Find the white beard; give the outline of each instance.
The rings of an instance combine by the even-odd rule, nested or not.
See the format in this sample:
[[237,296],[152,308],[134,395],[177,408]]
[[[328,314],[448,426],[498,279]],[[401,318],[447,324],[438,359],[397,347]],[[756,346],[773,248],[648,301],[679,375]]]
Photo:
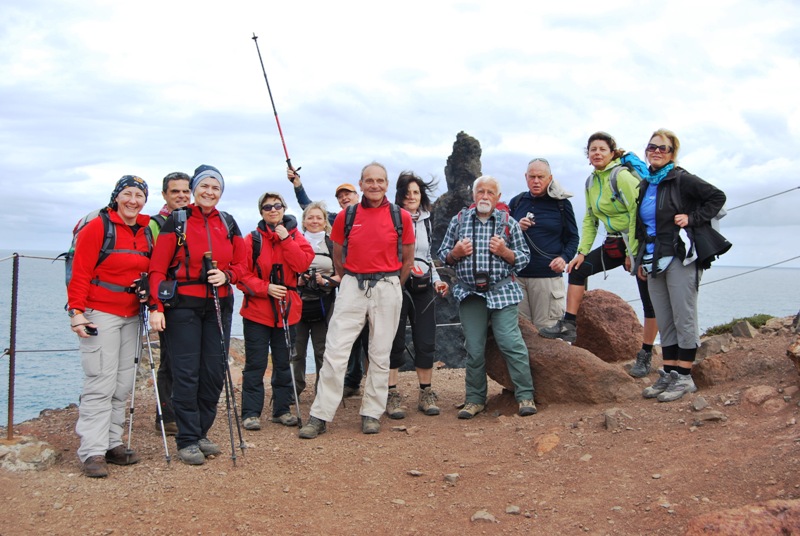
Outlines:
[[476,209],[479,214],[489,214],[492,209],[492,203],[486,200],[481,200],[476,203]]

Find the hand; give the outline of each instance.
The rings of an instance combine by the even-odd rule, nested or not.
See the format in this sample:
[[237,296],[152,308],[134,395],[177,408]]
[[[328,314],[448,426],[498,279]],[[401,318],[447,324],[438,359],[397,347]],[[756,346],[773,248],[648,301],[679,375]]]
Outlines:
[[496,235],[495,235],[490,238],[489,247],[489,251],[493,254],[501,257],[505,254],[508,249],[506,243],[504,239]]
[[566,261],[562,257],[558,256],[551,261],[549,265],[550,269],[556,273],[561,274],[565,271],[566,265]]
[[274,231],[278,236],[278,237],[282,240],[286,239],[289,235],[288,231],[282,224],[278,224],[275,228]]
[[566,270],[567,273],[571,273],[572,269],[579,269],[585,258],[585,254],[579,253],[568,263]]
[[317,271],[315,279],[318,285],[321,286],[328,286],[331,284],[318,272]]
[[96,325],[86,319],[83,313],[79,313],[70,319],[71,323],[71,330],[75,333],[81,338],[88,338],[92,336],[85,332],[87,327],[96,329],[98,327]]
[[285,298],[288,289],[284,286],[275,284],[269,284],[267,292],[269,296],[277,299],[281,299]]
[[152,330],[160,332],[164,330],[166,326],[164,313],[159,311],[152,311],[149,316],[149,323]]
[[627,272],[631,273],[632,264],[631,257],[627,255],[626,255],[624,263],[624,268]]
[[296,171],[291,168],[287,168],[287,178],[295,187],[299,187],[301,184],[300,180],[300,176]]
[[449,285],[445,282],[440,280],[434,283],[434,288],[437,294],[438,294],[443,297],[447,295],[449,289]]
[[518,221],[520,228],[524,231],[525,231],[536,223],[530,219],[526,217],[523,218]]
[[643,265],[639,265],[637,269],[637,277],[641,280],[646,281],[647,279],[647,275],[644,270]]
[[216,268],[213,268],[207,272],[207,281],[214,286],[217,287],[224,285],[227,281],[227,275],[222,271]]
[[451,251],[451,255],[455,257],[460,259],[470,255],[473,253],[473,247],[470,238],[464,238],[456,243]]
[[674,218],[674,223],[677,225],[682,228],[686,227],[688,224],[688,215],[686,214],[676,214]]
[[298,286],[305,286],[310,278],[309,274],[305,273],[302,273],[298,275]]

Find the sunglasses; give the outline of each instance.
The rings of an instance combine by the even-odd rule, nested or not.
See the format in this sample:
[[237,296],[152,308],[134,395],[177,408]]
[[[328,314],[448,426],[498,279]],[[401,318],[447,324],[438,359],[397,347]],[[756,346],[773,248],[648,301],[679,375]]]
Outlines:
[[279,203],[269,204],[265,204],[261,206],[261,210],[264,211],[268,212],[273,210],[279,211],[285,207],[282,203],[278,202]]
[[667,154],[672,152],[673,148],[665,145],[648,144],[646,147],[646,152],[659,152]]

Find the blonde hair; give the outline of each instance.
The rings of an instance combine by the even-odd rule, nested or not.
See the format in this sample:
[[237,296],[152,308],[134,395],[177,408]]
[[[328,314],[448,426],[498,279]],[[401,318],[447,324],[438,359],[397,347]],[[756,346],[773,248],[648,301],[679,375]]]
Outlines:
[[675,133],[670,130],[663,128],[659,128],[651,135],[648,141],[649,142],[656,136],[660,136],[669,140],[672,145],[672,161],[677,164],[678,160],[678,155],[680,147],[680,142],[678,138]]
[[328,214],[325,203],[317,201],[319,202],[313,202],[306,206],[302,214],[302,227],[304,231],[306,230],[304,224],[306,217],[310,211],[316,209],[321,211],[322,213],[325,224],[325,234],[329,235],[332,229],[328,218]]

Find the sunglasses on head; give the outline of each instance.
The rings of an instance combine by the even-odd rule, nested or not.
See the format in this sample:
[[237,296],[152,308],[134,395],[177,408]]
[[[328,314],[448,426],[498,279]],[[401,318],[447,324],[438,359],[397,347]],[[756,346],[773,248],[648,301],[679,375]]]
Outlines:
[[646,152],[655,152],[659,151],[666,154],[672,152],[673,148],[665,145],[648,144],[646,147]]
[[261,206],[261,210],[264,211],[268,212],[274,209],[274,210],[279,211],[285,207],[282,203],[278,202],[279,203],[269,204],[265,204]]

